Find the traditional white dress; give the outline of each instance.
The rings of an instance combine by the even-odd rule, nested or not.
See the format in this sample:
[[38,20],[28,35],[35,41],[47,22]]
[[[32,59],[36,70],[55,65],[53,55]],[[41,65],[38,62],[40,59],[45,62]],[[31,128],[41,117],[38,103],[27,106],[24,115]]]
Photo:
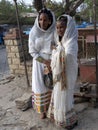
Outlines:
[[35,60],[40,56],[45,59],[48,60],[50,59],[51,53],[51,42],[52,42],[54,38],[53,39],[55,24],[55,18],[52,12],[53,18],[53,22],[51,26],[46,30],[41,29],[39,26],[38,21],[38,16],[36,19],[33,27],[29,35],[29,52],[33,58],[32,71],[32,105],[34,102],[34,106],[35,106],[38,113],[41,113],[46,112],[49,106],[51,95],[51,91],[47,88],[45,86],[43,80],[43,76],[44,68],[45,64],[38,62],[40,61]]
[[[78,35],[77,31],[75,27],[75,24],[72,18],[73,17],[71,17],[67,15],[63,15],[63,16],[67,16],[68,21],[67,23],[67,27],[63,37],[61,41],[62,42],[59,42],[59,38],[56,32],[55,33],[55,42],[58,44],[57,49],[52,51],[51,68],[52,68],[53,76],[54,80],[57,79],[57,81],[55,81],[53,90],[50,104],[47,115],[47,117],[55,121],[56,124],[63,127],[67,127],[73,125],[77,120],[77,116],[74,110],[74,96],[73,98],[74,93],[74,89],[77,77],[77,72],[78,68],[77,59],[78,46],[77,41]],[[61,72],[64,72],[65,74],[65,80],[62,81],[66,82],[65,87],[64,89],[64,85],[62,88],[62,85],[60,77]],[[64,61],[65,66],[66,67],[62,67],[62,63],[63,61],[60,60],[62,56],[61,53],[64,52],[65,54]],[[65,68],[65,71],[64,69]]]

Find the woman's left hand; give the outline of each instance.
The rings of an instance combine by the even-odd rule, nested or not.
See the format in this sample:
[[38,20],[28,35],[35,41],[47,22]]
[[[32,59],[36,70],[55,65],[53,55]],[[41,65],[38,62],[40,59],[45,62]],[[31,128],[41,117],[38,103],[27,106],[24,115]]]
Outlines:
[[51,71],[51,67],[50,66],[51,60],[44,60],[44,62],[42,63],[46,64],[47,68],[48,66],[49,71]]

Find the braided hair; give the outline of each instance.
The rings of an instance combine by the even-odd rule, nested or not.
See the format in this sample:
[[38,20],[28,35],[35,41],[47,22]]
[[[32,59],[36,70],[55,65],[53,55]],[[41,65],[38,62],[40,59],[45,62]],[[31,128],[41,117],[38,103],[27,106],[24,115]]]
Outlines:
[[66,25],[64,26],[67,26],[67,20],[68,22],[67,17],[68,16],[62,16],[58,18],[57,21],[58,22],[62,22]]
[[[67,16],[62,16],[58,18],[57,21],[57,22],[61,22],[64,26],[67,26],[67,22],[68,22]],[[59,41],[63,40],[62,39],[62,36],[59,36]]]
[[46,8],[42,8],[39,12],[39,18],[42,13],[48,14],[47,15],[48,17],[51,22],[52,25],[53,20],[53,16],[51,12],[51,11]]

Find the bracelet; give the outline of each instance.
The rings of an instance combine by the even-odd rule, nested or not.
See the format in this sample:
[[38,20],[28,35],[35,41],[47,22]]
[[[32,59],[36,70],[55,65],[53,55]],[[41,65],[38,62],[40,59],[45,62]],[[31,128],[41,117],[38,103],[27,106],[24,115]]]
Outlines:
[[43,58],[39,56],[36,60],[42,63],[43,63],[44,59]]

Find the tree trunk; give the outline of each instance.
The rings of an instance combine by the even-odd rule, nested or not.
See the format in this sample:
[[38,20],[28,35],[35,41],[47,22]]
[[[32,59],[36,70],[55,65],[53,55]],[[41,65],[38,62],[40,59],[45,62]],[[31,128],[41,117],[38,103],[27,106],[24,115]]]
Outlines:
[[76,11],[76,9],[85,1],[83,0],[65,0],[66,4],[65,9],[65,13],[70,15],[73,16],[75,15]]
[[34,0],[33,3],[33,4],[37,11],[41,10],[43,7],[43,1],[41,0]]

